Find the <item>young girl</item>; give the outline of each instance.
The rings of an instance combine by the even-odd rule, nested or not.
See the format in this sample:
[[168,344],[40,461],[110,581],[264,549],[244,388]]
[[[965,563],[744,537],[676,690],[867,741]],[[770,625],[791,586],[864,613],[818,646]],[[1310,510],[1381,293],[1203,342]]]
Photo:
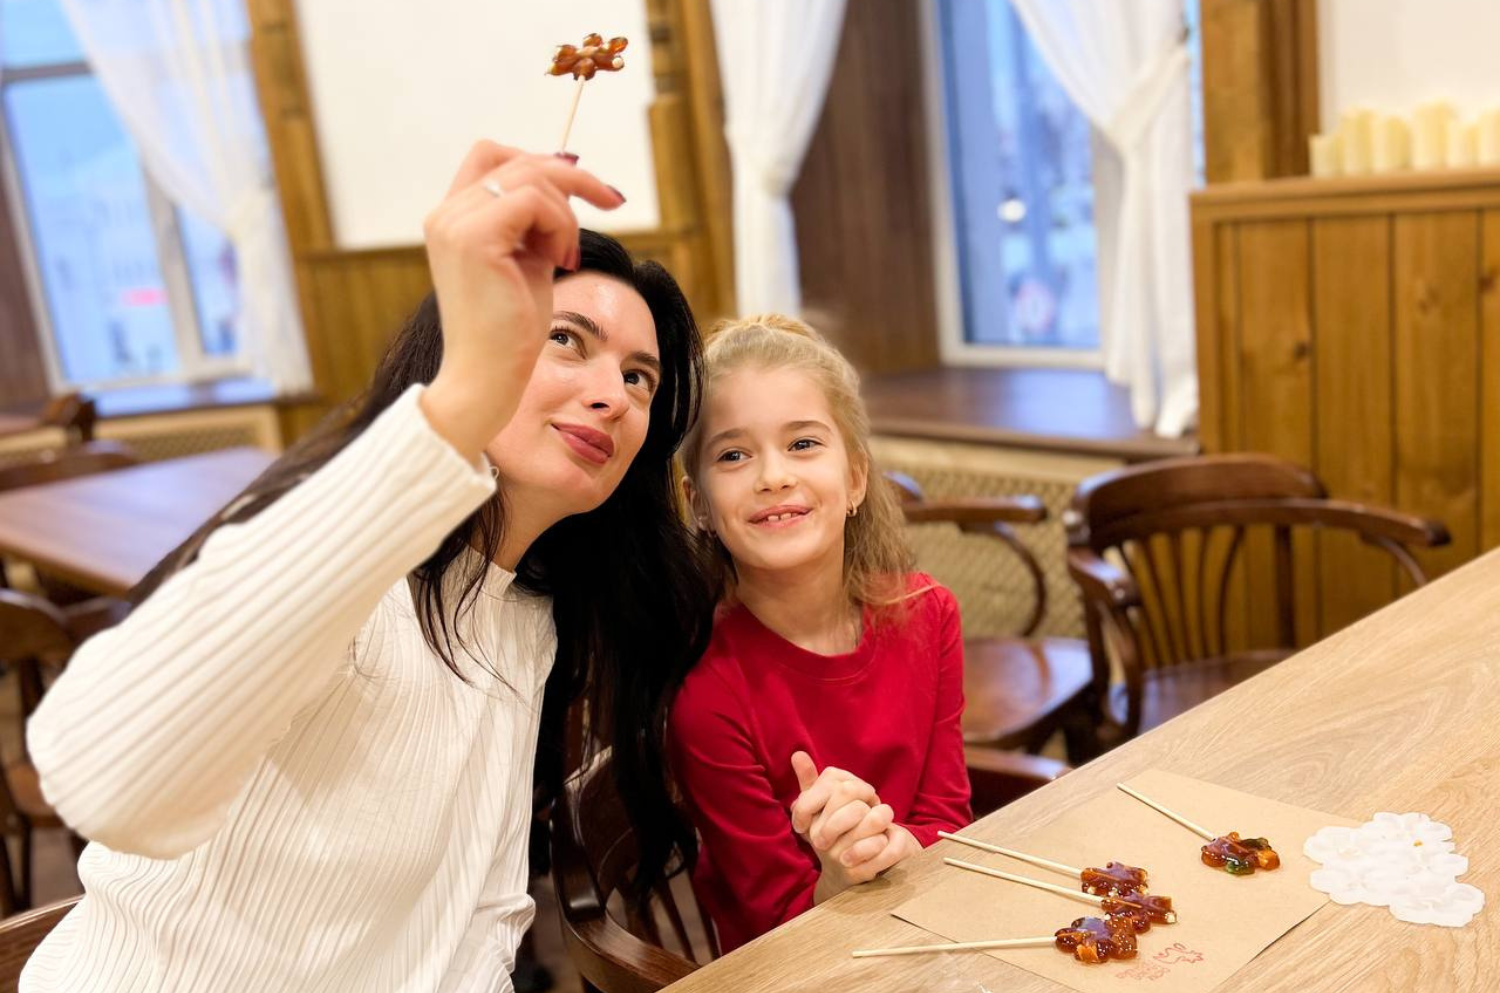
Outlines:
[[667,695],[706,645],[711,607],[674,499],[669,460],[693,415],[699,348],[694,323],[676,283],[658,265],[634,262],[614,240],[578,230],[569,197],[613,209],[623,197],[569,161],[480,143],[425,226],[435,290],[395,341],[353,414],[295,448],[143,584],[148,595],[125,623],[85,645],[45,698],[28,731],[45,795],[90,844],[78,865],[87,895],[33,955],[20,986],[27,991],[507,991],[514,950],[534,912],[526,890],[534,763],[546,787],[559,784],[565,707],[582,684],[592,687],[591,710],[618,731],[615,765],[643,849],[638,884],[659,880],[675,843],[691,844],[691,832],[675,821],[661,769]]
[[961,735],[963,643],[953,595],[924,575],[911,573],[899,505],[871,462],[868,420],[851,366],[808,326],[784,316],[765,316],[719,327],[706,348],[704,413],[684,444],[685,490],[699,531],[717,546],[730,596],[717,617],[709,650],[686,680],[671,710],[668,751],[703,843],[693,882],[726,950],[737,947],[852,885],[866,881],[971,819]]

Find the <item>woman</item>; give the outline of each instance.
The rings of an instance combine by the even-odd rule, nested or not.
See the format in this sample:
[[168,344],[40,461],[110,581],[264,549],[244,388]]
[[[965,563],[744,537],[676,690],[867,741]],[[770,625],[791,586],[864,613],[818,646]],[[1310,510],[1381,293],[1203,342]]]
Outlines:
[[692,835],[674,816],[660,769],[666,698],[705,645],[710,604],[672,501],[669,460],[695,412],[699,346],[689,309],[670,275],[652,263],[635,265],[613,240],[578,230],[568,197],[613,209],[623,197],[567,160],[479,144],[424,227],[435,290],[396,340],[354,416],[292,451],[143,584],[149,594],[125,624],[84,645],[37,711],[28,738],[48,799],[91,844],[78,864],[87,894],[28,963],[23,990],[502,990],[533,908],[525,889],[534,759],[544,786],[561,784],[563,713],[581,688],[614,736],[615,765],[643,846],[638,885],[660,878],[676,846],[690,853]]

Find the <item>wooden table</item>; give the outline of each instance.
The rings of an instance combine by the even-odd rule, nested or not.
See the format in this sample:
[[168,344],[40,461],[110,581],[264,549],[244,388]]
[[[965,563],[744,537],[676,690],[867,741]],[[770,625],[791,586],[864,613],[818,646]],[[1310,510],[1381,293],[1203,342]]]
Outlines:
[[[1402,924],[1382,907],[1325,905],[1215,991],[1494,991],[1500,983],[1500,657],[1500,552],[1492,552],[1222,695],[991,815],[966,832],[995,843],[1038,826],[1149,767],[1194,776],[1277,800],[1363,820],[1380,811],[1422,811],[1452,826],[1459,852],[1471,858],[1466,881],[1486,892],[1487,906],[1469,926],[1458,930]],[[979,952],[854,960],[848,955],[854,948],[923,943],[939,939],[890,915],[891,910],[938,880],[940,853],[929,850],[867,887],[850,891],[670,986],[673,993],[775,991],[1060,991],[1064,987]]]
[[122,595],[211,515],[224,506],[276,458],[260,449],[241,447],[148,464],[57,483],[28,487],[0,494],[0,552],[28,561],[83,588],[109,595]]

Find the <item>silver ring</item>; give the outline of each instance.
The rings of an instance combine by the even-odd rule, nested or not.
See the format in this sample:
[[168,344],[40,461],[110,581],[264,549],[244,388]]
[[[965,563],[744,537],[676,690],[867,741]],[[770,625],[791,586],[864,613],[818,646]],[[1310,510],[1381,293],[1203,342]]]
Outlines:
[[497,198],[503,197],[505,191],[495,179],[487,179],[482,184],[483,189]]

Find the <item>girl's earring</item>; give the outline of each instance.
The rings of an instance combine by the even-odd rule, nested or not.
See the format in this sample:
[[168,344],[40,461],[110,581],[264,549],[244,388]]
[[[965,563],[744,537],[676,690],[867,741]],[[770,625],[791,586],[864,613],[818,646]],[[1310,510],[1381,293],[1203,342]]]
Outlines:
[[492,464],[490,467],[490,473],[493,479],[498,480],[499,472],[498,466]]
[[851,503],[847,511],[847,516],[851,518],[855,517],[858,512],[858,506]]

